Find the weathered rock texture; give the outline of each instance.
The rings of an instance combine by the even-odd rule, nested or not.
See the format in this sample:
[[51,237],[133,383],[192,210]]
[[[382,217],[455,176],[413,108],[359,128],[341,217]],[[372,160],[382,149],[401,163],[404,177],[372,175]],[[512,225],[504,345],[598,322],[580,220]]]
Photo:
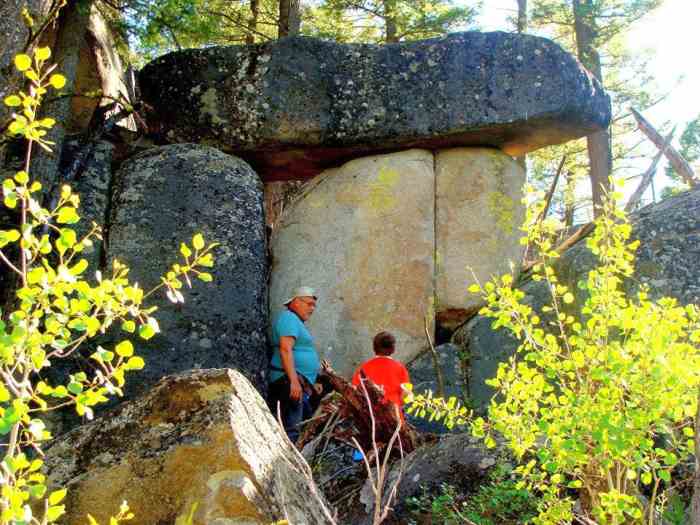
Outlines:
[[[422,496],[425,492],[437,494],[440,486],[444,482],[456,488],[459,493],[467,494],[475,490],[485,479],[490,469],[497,463],[498,449],[490,450],[469,434],[462,433],[443,437],[437,442],[418,449],[405,458],[402,475],[392,513],[385,523],[392,525],[398,525],[408,523],[412,516],[406,502],[407,498]],[[367,482],[362,490],[361,499],[366,505],[365,516],[358,515],[346,522],[361,525],[371,525],[371,510],[374,504],[374,498]],[[388,476],[387,485],[392,487],[399,474],[399,462],[395,462]]]
[[363,361],[373,355],[371,340],[380,330],[391,330],[397,338],[397,357],[403,360],[414,356],[424,344],[423,319],[429,313],[433,296],[434,208],[433,155],[427,151],[412,150],[400,153],[354,160],[337,169],[329,170],[316,179],[284,215],[272,240],[274,257],[270,294],[272,313],[276,312],[293,289],[301,285],[312,286],[319,292],[317,309],[308,324],[319,349],[339,373],[347,376]]
[[303,37],[287,38],[265,44],[189,50],[163,56],[143,68],[140,78],[144,98],[154,109],[150,122],[172,142],[202,142],[212,144],[248,159],[264,180],[309,178],[329,166],[370,153],[416,147],[433,149],[469,145],[494,145],[513,155],[576,138],[609,125],[611,102],[600,86],[571,55],[549,40],[527,35],[470,32],[453,34],[444,38],[390,45],[341,44]]
[[436,263],[436,289],[438,318],[444,326],[460,323],[478,307],[479,298],[466,292],[468,286],[474,282],[474,275],[481,282],[510,271],[510,265],[518,266],[522,255],[522,247],[517,243],[521,233],[519,229],[524,217],[524,207],[521,203],[525,174],[523,169],[516,161],[497,150],[484,148],[460,148],[438,152],[435,156],[436,195],[435,199]]
[[267,260],[262,199],[262,182],[245,162],[208,147],[193,145],[176,145],[148,150],[125,163],[116,175],[108,240],[108,259],[118,258],[131,268],[130,277],[147,290],[160,282],[159,277],[178,259],[180,242],[190,243],[194,233],[202,232],[207,242],[221,243],[215,250],[214,283],[203,283],[194,278],[194,288],[186,292],[186,305],[179,307],[170,304],[161,293],[155,303],[161,306],[157,316],[163,332],[141,346],[148,365],[131,383],[133,391],[140,391],[165,375],[192,368],[237,367],[258,387],[262,386],[267,365],[266,335],[267,327]]
[[[414,393],[424,393],[429,390],[435,395],[440,395],[446,398],[455,397],[463,404],[467,401],[466,372],[463,366],[462,349],[455,344],[448,343],[437,346],[435,349],[437,360],[429,349],[425,351],[407,365]],[[463,432],[463,428],[456,427],[449,429],[440,421],[430,421],[426,418],[417,417],[411,414],[407,416],[407,420],[420,431],[434,433]],[[443,391],[439,391],[442,385]]]
[[286,517],[294,524],[329,524],[322,508],[323,502],[312,496],[315,488],[302,473],[305,467],[284,437],[262,399],[242,375],[232,370],[201,370],[165,378],[143,397],[127,403],[100,419],[76,429],[55,442],[48,451],[46,461],[50,482],[55,486],[68,487],[65,524],[84,524],[88,512],[101,523],[107,523],[124,499],[128,502],[138,523],[143,525],[182,524],[193,510],[193,525],[266,524]]
[[[633,231],[632,237],[641,243],[637,253],[634,277],[625,283],[626,289],[633,294],[642,283],[648,285],[651,297],[657,299],[664,296],[674,297],[684,304],[692,303],[700,304],[700,188],[646,207],[631,216]],[[499,363],[508,359],[517,350],[518,342],[502,329],[494,331],[491,327],[492,320],[478,315],[455,335],[455,342],[461,346],[469,361],[469,395],[476,407],[485,408],[494,391],[483,383],[495,374]],[[573,306],[581,306],[585,301],[585,292],[576,286],[577,282],[585,278],[597,261],[585,245],[585,241],[566,252],[557,262],[555,268],[559,281],[569,286],[576,299]],[[526,295],[525,300],[542,315],[541,308],[549,302],[548,292],[542,283],[530,282],[522,287]]]
[[468,268],[473,267],[480,279],[508,269],[508,260],[518,261],[520,252],[515,226],[521,217],[520,188],[524,180],[524,172],[512,159],[498,150],[483,148],[461,148],[430,153],[422,149],[359,159],[325,172],[306,186],[302,195],[283,214],[272,240],[273,263],[270,298],[273,312],[280,307],[292,289],[300,285],[314,286],[321,296],[318,307],[309,323],[320,350],[340,373],[347,376],[365,359],[372,355],[371,340],[379,330],[389,330],[398,337],[397,358],[409,361],[426,347],[424,320],[429,317],[428,328],[432,333],[434,312],[445,324],[462,320],[471,307],[466,289],[472,278]]

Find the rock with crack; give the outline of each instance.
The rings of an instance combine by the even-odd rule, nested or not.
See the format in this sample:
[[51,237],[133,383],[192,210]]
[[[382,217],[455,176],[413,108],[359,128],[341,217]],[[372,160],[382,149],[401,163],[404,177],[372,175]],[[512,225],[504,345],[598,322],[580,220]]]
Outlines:
[[84,524],[88,512],[101,523],[108,523],[110,515],[116,515],[121,501],[126,500],[134,513],[136,522],[143,525],[184,524],[188,516],[193,516],[193,525],[268,524],[276,520],[287,519],[296,525],[332,524],[327,509],[307,471],[308,467],[285,437],[263,400],[243,375],[232,369],[190,371],[186,374],[166,377],[143,397],[124,403],[104,417],[74,430],[54,442],[47,452],[46,466],[51,484],[68,488],[64,524]]
[[275,314],[294,287],[312,284],[319,293],[318,307],[308,323],[321,352],[340,374],[349,377],[359,364],[373,355],[371,341],[376,332],[389,329],[397,338],[396,358],[408,362],[426,348],[425,323],[432,334],[434,318],[444,325],[463,321],[479,300],[465,291],[475,276],[482,281],[497,273],[508,272],[510,263],[518,264],[521,250],[518,229],[523,212],[520,200],[525,171],[511,158],[494,148],[458,148],[432,152],[418,149],[357,159],[327,171],[305,185],[301,195],[284,211],[271,240],[274,257],[270,287],[271,309]]
[[581,67],[574,57],[550,40],[528,35],[469,32],[428,40],[387,45],[343,44],[305,37],[294,37],[248,46],[213,47],[172,53],[154,60],[139,73],[144,100],[153,107],[149,123],[171,142],[199,142],[213,145],[247,159],[265,181],[310,178],[326,168],[367,154],[413,148],[440,149],[458,146],[484,145],[497,147],[511,155],[518,155],[549,145],[562,143],[606,127],[610,119],[610,100],[597,81]]

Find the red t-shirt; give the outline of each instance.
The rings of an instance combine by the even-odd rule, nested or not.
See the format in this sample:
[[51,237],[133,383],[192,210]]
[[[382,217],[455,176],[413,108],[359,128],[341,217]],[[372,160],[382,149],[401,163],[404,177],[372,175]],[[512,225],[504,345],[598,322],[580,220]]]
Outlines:
[[383,387],[385,399],[393,402],[400,407],[403,405],[403,393],[400,385],[406,383],[410,382],[409,374],[403,364],[387,356],[376,356],[362,364],[354,374],[352,380],[352,384],[356,386],[360,385],[360,371],[364,372],[365,376],[372,380],[374,383]]

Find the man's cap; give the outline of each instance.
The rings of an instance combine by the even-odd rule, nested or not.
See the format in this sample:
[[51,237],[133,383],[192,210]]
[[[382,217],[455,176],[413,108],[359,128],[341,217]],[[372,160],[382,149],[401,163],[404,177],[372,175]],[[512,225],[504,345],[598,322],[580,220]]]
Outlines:
[[294,290],[290,298],[286,300],[283,304],[285,306],[289,305],[296,297],[313,297],[317,301],[317,297],[313,288],[304,286],[301,286]]

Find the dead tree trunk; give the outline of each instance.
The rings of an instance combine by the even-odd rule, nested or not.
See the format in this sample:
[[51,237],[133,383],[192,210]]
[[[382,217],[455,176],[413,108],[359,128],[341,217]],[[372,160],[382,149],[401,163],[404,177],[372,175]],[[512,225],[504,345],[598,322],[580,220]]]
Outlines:
[[689,186],[693,187],[697,185],[698,181],[695,176],[692,169],[688,163],[678,151],[673,146],[669,145],[665,148],[665,141],[661,134],[635,109],[631,107],[631,111],[637,122],[640,130],[661,150],[665,150],[665,155],[673,168],[678,174]]
[[659,160],[663,156],[671,141],[675,131],[675,127],[665,139],[664,147],[660,150],[654,158],[650,166],[644,174],[638,186],[633,193],[625,207],[625,211],[628,212],[633,211],[634,209],[641,200],[641,198],[653,180]]
[[[587,145],[589,160],[589,174],[591,186],[594,215],[599,215],[604,197],[610,189],[610,183],[609,179],[612,168],[611,140],[609,130],[605,129],[594,133],[587,137]],[[602,83],[602,70],[600,56],[595,46],[597,31],[593,9],[593,0],[574,0],[573,5],[574,22],[578,57],[582,64]]]
[[[372,407],[368,407],[364,392],[360,387],[356,388],[346,380],[336,374],[329,368],[323,369],[335,391],[339,392],[343,399],[344,405],[358,430],[358,434],[354,436],[364,450],[372,450],[372,419],[370,415],[372,409],[375,422],[375,433],[377,447],[381,455],[383,450],[389,443],[396,429],[400,419],[396,405],[385,400],[382,391],[370,380],[365,378],[365,385]],[[408,424],[403,424],[399,433],[399,437],[404,454],[409,453],[415,449],[415,435]]]

